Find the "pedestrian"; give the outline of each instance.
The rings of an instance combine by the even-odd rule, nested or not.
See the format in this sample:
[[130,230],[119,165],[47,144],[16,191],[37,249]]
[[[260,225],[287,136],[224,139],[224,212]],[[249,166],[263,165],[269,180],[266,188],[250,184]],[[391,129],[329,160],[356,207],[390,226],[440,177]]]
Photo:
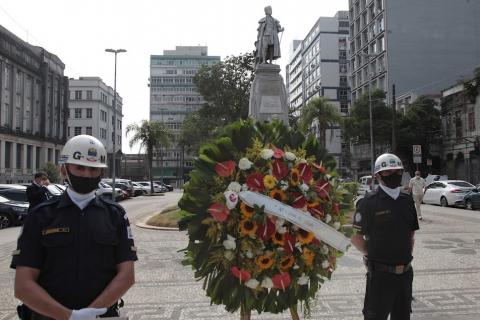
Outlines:
[[411,264],[414,241],[414,231],[419,229],[413,198],[408,194],[401,192],[401,183],[403,168],[401,160],[395,155],[386,153],[381,155],[376,159],[374,173],[380,184],[378,189],[367,194],[359,203],[355,213],[353,225],[356,232],[351,241],[354,246],[364,254],[364,261],[367,268],[367,281],[363,312],[365,320],[386,320],[389,315],[391,320],[410,320],[412,293],[413,272]]
[[29,204],[28,212],[37,205],[44,201],[48,200],[47,191],[45,187],[49,185],[49,180],[48,175],[44,172],[38,171],[40,172],[35,173],[34,178],[31,185],[27,187],[26,192],[27,197]]
[[421,211],[421,204],[423,200],[424,192],[424,188],[426,187],[426,183],[424,179],[421,177],[421,173],[420,171],[416,171],[415,173],[415,177],[412,178],[409,183],[409,189],[412,194],[415,204],[415,206],[417,214],[419,220],[423,219]]
[[18,248],[14,251],[11,267],[16,268],[15,279],[15,296],[25,304],[18,308],[20,319],[55,319],[86,320],[93,319],[97,316],[108,317],[118,316],[118,301],[134,283],[134,262],[137,258],[134,242],[127,215],[122,207],[111,200],[96,196],[95,192],[106,168],[106,149],[100,141],[90,135],[78,135],[66,142],[59,159],[61,175],[68,181],[69,186],[61,197],[48,200],[34,208],[27,218],[18,241]]

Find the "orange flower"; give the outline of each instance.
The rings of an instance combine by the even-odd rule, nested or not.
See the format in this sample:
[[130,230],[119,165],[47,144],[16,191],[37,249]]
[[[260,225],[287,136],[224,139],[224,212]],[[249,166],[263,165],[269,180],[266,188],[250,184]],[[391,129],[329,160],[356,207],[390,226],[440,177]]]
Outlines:
[[240,210],[244,218],[251,218],[255,213],[255,209],[247,205],[243,202],[241,202],[240,205]]
[[298,186],[300,183],[300,173],[298,169],[297,168],[293,168],[291,171],[290,180],[290,184],[293,186]]
[[314,239],[315,238],[313,233],[311,232],[306,231],[302,229],[299,229],[297,235],[297,240],[302,244],[307,244],[311,243]]
[[306,248],[303,248],[302,258],[307,266],[312,266],[315,254],[314,252],[309,249],[305,247]]
[[264,270],[269,268],[273,265],[274,261],[270,256],[266,255],[261,255],[263,256],[259,256],[256,260],[256,263],[260,268]]
[[293,266],[294,262],[294,257],[291,255],[286,255],[288,256],[283,256],[280,261],[280,267],[281,271],[286,271],[290,269]]
[[273,189],[275,186],[277,182],[277,181],[274,176],[270,175],[266,175],[263,180],[264,186],[268,189]]
[[257,225],[255,221],[250,221],[245,219],[240,221],[240,232],[242,235],[254,237],[257,229]]
[[270,197],[277,200],[281,202],[283,202],[287,200],[287,197],[284,191],[280,189],[276,188],[270,192]]
[[281,234],[277,232],[272,236],[272,242],[278,245],[283,246],[285,243],[285,238],[284,234]]

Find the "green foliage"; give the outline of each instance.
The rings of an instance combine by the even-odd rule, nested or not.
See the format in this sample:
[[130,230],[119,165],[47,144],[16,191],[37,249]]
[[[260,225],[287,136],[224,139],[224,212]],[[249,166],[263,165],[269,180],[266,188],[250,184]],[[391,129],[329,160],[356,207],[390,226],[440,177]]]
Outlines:
[[472,80],[463,82],[464,86],[467,96],[470,100],[470,102],[475,103],[475,102],[480,90],[480,67],[477,67],[474,71],[474,77]]
[[49,181],[52,183],[59,183],[60,181],[60,175],[58,167],[53,163],[52,162],[48,162],[38,171],[42,171],[46,173],[49,178]]

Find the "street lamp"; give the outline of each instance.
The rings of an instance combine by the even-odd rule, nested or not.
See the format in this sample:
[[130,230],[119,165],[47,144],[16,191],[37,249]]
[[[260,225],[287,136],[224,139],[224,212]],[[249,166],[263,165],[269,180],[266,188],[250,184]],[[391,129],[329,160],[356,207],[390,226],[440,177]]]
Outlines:
[[116,100],[117,96],[116,89],[117,62],[117,54],[126,52],[126,49],[105,49],[105,51],[110,53],[114,53],[115,57],[114,74],[114,89],[113,112],[113,150],[112,157],[113,155],[112,168],[113,173],[112,178],[112,200],[115,201],[116,199],[115,177],[116,175],[116,125],[117,127],[116,114],[117,110],[116,105]]

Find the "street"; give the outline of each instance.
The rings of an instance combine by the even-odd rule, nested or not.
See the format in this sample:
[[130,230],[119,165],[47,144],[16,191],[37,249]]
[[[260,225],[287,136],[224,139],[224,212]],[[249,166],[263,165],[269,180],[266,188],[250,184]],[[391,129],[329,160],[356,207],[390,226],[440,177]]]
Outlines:
[[[421,230],[417,233],[413,263],[415,272],[414,289],[413,319],[444,320],[477,320],[480,313],[480,236],[477,232],[480,228],[480,211],[469,211],[461,209],[422,205],[424,219],[420,224]],[[177,251],[186,247],[187,238],[185,233],[173,231],[162,231],[133,227],[136,244],[138,248],[139,260],[136,264],[136,283],[124,298],[126,307],[121,311],[132,319],[148,318],[165,319],[239,319],[239,314],[232,315],[227,313],[222,306],[210,306],[210,302],[201,288],[202,282],[195,281],[192,270],[181,265],[183,254]],[[361,254],[352,247],[340,261],[331,281],[325,284],[320,291],[318,299],[312,306],[312,319],[364,319],[361,315],[365,282],[365,275]],[[13,296],[13,281],[14,271],[9,268],[11,251],[13,252],[20,227],[0,230],[0,320],[16,318],[15,307],[18,303]],[[177,201],[182,193],[172,192],[163,196],[134,198],[120,203],[126,208],[132,224],[159,210],[166,205]],[[254,314],[253,319],[289,319],[289,315]]]

